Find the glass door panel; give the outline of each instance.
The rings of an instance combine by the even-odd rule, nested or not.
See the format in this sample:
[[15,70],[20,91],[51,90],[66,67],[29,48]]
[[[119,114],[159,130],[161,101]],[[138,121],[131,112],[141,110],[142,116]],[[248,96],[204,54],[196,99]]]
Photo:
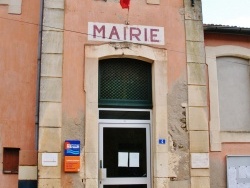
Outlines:
[[100,138],[99,143],[99,153],[100,167],[99,174],[100,188],[150,188],[150,134],[149,130],[150,124],[145,123],[141,124],[117,124],[119,123],[109,124],[101,123],[99,129]]
[[117,128],[105,127],[103,130],[103,167],[106,169],[107,177],[147,177],[147,173],[146,140],[146,128]]

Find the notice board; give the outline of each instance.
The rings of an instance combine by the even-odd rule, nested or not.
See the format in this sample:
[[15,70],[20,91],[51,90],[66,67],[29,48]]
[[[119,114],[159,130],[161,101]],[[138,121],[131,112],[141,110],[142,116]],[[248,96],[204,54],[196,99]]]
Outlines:
[[250,156],[228,155],[227,158],[227,187],[230,188],[250,188]]

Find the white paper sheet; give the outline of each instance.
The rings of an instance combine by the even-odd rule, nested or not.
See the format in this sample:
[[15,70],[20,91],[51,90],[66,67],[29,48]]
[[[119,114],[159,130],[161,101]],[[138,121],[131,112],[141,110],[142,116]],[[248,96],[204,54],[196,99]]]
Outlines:
[[139,153],[129,153],[129,167],[139,167]]
[[128,152],[118,152],[118,167],[128,167]]

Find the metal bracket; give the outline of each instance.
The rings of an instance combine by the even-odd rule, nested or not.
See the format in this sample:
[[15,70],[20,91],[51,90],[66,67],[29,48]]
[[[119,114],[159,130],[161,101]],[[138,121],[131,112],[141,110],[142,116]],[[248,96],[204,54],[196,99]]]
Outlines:
[[194,1],[195,0],[191,0],[191,6],[194,7],[194,3],[195,5]]

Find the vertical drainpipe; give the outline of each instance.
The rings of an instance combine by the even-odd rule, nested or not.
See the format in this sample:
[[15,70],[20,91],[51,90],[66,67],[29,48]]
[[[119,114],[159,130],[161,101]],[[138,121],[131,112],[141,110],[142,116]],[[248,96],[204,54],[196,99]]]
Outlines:
[[[39,15],[40,13],[39,28],[38,40],[37,63],[37,73],[36,90],[36,103],[35,120],[35,149],[37,152],[37,154],[38,154],[39,145],[39,117],[40,91],[40,85],[41,69],[41,65],[42,47],[42,38],[43,24],[44,0],[40,0],[40,8]],[[37,183],[38,181],[38,168],[37,170]],[[37,159],[38,162],[38,158]],[[38,164],[37,165],[38,167]]]
[[37,72],[36,97],[36,105],[35,122],[35,141],[36,145],[35,148],[38,152],[39,138],[39,111],[40,93],[40,85],[41,69],[41,65],[42,47],[42,38],[43,24],[44,0],[40,0],[40,14],[39,27],[38,44],[37,64]]

